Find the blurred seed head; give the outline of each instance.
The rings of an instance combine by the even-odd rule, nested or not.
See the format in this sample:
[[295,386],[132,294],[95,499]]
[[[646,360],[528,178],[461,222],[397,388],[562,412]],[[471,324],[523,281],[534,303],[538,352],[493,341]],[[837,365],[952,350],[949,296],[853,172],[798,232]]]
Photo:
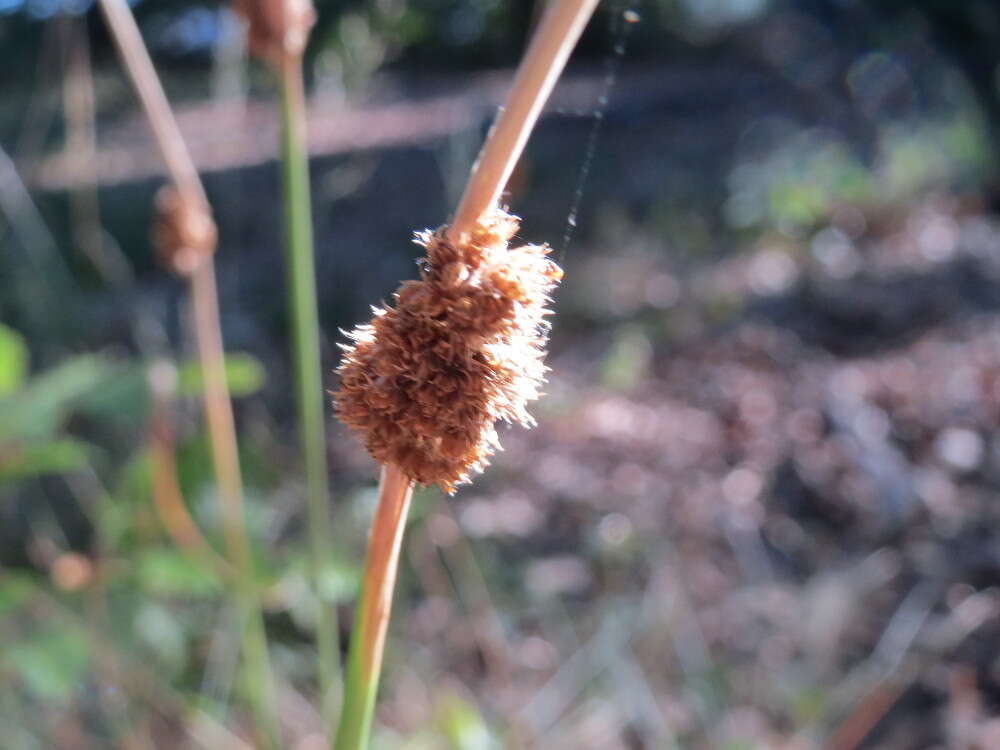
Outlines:
[[305,49],[310,31],[316,20],[316,15],[311,0],[234,0],[233,7],[236,13],[242,16],[248,24],[247,42],[250,53],[276,65],[285,55],[300,56]]
[[89,583],[93,576],[93,566],[88,558],[78,553],[68,552],[59,555],[52,563],[50,570],[50,575],[54,584],[60,589],[66,591],[76,591],[81,589]]
[[427,250],[420,280],[404,282],[394,296],[395,307],[376,308],[373,320],[351,332],[339,370],[341,388],[335,394],[336,413],[343,423],[363,437],[369,453],[381,463],[392,463],[423,485],[437,484],[448,494],[486,466],[489,457],[500,447],[494,424],[498,420],[533,425],[525,405],[537,398],[547,369],[544,364],[549,294],[562,277],[561,269],[547,257],[549,247],[534,245],[511,248],[507,245],[519,226],[518,219],[497,208],[482,219],[465,244],[457,245],[445,239],[445,228],[418,234],[416,242]]
[[203,260],[215,251],[217,236],[215,224],[203,206],[186,199],[171,185],[160,188],[155,201],[155,217],[153,227],[153,241],[159,260],[166,268],[180,275],[190,275]]

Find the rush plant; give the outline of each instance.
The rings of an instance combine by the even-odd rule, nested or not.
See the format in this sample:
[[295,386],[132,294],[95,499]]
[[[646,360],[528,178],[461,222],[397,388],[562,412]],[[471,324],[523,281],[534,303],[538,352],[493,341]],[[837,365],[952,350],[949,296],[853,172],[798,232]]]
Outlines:
[[358,750],[368,745],[402,538],[414,483],[437,484],[448,493],[483,469],[499,443],[494,426],[497,420],[532,424],[525,405],[538,396],[545,370],[543,363],[548,295],[562,275],[558,267],[546,258],[547,246],[508,247],[519,222],[497,204],[542,108],[595,7],[597,0],[556,0],[547,9],[520,66],[509,95],[481,151],[451,224],[417,236],[427,255],[420,280],[404,282],[394,296],[396,306],[378,309],[372,322],[352,331],[339,372],[342,384],[335,397],[338,417],[362,437],[370,453],[383,465],[379,494],[368,545],[361,592],[352,632],[341,715],[334,750]]

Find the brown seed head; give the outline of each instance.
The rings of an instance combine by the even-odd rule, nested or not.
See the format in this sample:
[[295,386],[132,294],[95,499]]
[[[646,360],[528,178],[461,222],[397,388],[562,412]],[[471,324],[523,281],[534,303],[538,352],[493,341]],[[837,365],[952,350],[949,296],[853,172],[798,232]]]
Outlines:
[[378,462],[396,464],[411,478],[424,485],[436,483],[448,493],[488,465],[488,459],[500,446],[494,425],[497,420],[533,425],[525,404],[537,398],[547,369],[544,364],[549,294],[563,276],[558,266],[547,258],[548,246],[528,245],[509,249],[508,242],[520,226],[518,219],[497,208],[482,219],[461,247],[445,239],[445,227],[417,234],[417,242],[427,250],[419,280],[404,281],[394,296],[395,307],[376,308],[372,321],[351,331],[339,369],[340,389],[334,396],[339,419],[364,438],[368,450]]
[[92,562],[86,557],[76,552],[66,552],[58,556],[52,563],[50,570],[50,576],[57,587],[65,591],[76,591],[82,589],[92,580],[94,572]]
[[187,275],[193,272],[200,262],[214,252],[217,239],[216,227],[211,217],[202,206],[184,198],[174,187],[167,185],[160,189],[155,200],[156,215],[153,226],[153,240],[160,262],[170,270],[180,275]]
[[249,52],[276,65],[285,55],[298,56],[304,52],[310,31],[317,18],[311,0],[234,0],[233,9],[249,23],[247,40]]

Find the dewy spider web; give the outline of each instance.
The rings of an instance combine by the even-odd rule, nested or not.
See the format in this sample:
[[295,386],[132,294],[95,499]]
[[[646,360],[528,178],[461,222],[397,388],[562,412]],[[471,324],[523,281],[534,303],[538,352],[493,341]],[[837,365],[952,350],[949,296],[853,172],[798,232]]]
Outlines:
[[605,58],[605,72],[595,107],[592,112],[593,123],[588,135],[583,157],[572,196],[564,233],[559,250],[558,262],[560,266],[564,265],[565,257],[577,223],[577,217],[596,152],[597,145],[609,103],[611,94],[617,80],[619,69],[624,58],[629,34],[633,26],[640,21],[640,15],[626,2],[617,2],[613,8],[609,22],[613,45],[612,49]]

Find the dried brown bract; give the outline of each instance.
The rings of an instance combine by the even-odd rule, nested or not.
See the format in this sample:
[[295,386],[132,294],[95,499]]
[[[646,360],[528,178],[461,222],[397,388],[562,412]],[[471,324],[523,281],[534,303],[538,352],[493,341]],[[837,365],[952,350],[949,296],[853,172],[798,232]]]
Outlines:
[[168,185],[160,189],[155,200],[156,215],[153,226],[153,241],[161,264],[176,274],[185,275],[192,273],[200,262],[214,252],[217,239],[216,227],[207,210],[199,204],[184,199],[176,189]]
[[547,369],[544,364],[549,294],[563,275],[558,266],[546,257],[550,249],[545,245],[507,246],[520,225],[517,218],[497,209],[483,218],[466,242],[458,246],[445,238],[445,228],[418,234],[417,242],[427,250],[419,280],[405,281],[394,295],[395,307],[375,308],[373,321],[352,331],[339,369],[340,389],[335,395],[336,412],[341,421],[363,436],[368,450],[378,462],[395,464],[414,480],[425,485],[436,483],[447,493],[484,468],[499,445],[494,423],[499,420],[533,425],[525,404],[537,398]]
[[254,55],[277,64],[284,55],[300,56],[304,51],[310,31],[317,17],[311,0],[234,0],[233,6],[235,11],[246,19],[248,25],[247,40],[249,51]]

